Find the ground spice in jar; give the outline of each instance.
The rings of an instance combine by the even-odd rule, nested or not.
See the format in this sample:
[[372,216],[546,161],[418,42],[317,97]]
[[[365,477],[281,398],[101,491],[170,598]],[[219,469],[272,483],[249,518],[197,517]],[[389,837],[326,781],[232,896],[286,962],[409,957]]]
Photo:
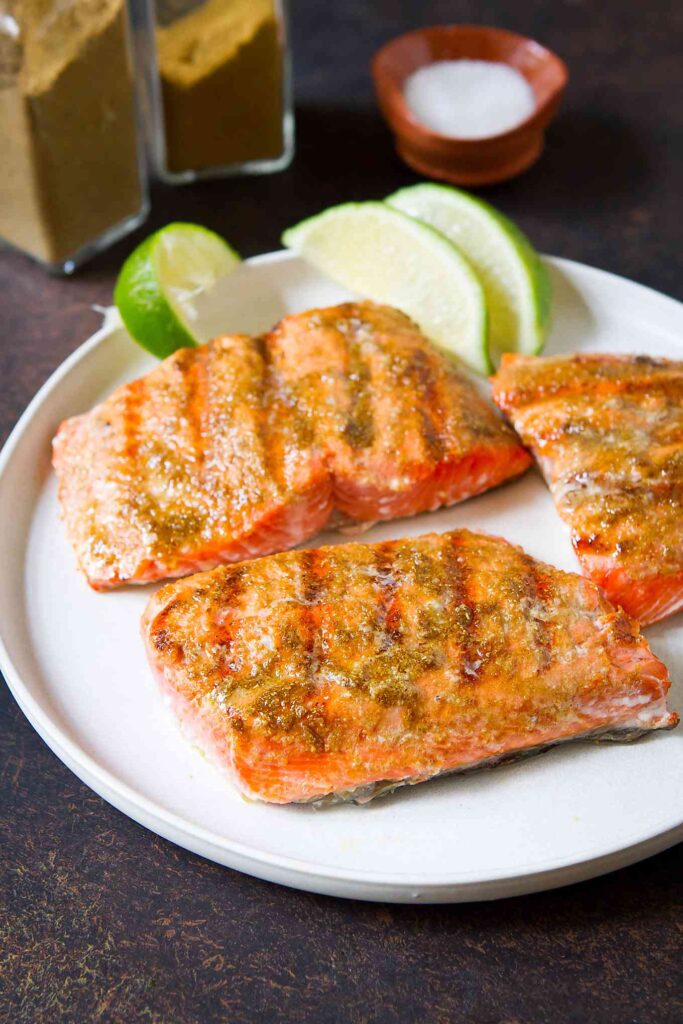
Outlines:
[[129,58],[127,13],[124,0],[16,0],[0,27],[0,236],[48,264],[61,264],[112,228],[141,211],[143,200],[137,149],[133,84]]
[[167,167],[172,173],[277,158],[283,152],[283,56],[278,24],[272,0],[207,0],[201,6],[165,27],[159,27],[156,34],[158,63],[162,92],[165,128]]

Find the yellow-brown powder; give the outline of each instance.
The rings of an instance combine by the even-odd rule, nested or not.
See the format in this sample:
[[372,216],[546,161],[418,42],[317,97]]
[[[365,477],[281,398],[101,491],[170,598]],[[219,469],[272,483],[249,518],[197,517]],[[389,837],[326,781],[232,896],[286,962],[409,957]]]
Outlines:
[[0,124],[4,141],[0,151],[0,236],[49,264],[63,262],[87,243],[140,209],[142,197],[138,166],[133,88],[128,53],[125,0],[78,0],[58,5],[52,0],[20,0],[13,11],[21,34],[15,46],[15,68],[0,81]]
[[173,172],[204,169],[255,160],[275,159],[282,153],[283,62],[278,27],[272,0],[208,0],[200,7],[166,27],[157,29],[157,49],[163,99],[168,169]]

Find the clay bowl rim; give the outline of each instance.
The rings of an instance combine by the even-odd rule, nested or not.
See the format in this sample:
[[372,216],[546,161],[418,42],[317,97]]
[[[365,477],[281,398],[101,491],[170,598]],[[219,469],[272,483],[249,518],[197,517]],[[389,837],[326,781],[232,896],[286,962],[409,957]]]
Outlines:
[[[404,135],[414,131],[425,140],[432,139],[442,144],[471,149],[514,136],[534,127],[545,128],[544,120],[549,110],[565,90],[569,76],[568,67],[560,56],[533,38],[503,28],[465,23],[426,26],[404,33],[389,40],[376,51],[371,60],[371,68],[383,115],[397,135]],[[510,39],[533,47],[542,53],[547,62],[555,65],[559,73],[558,84],[524,121],[502,132],[477,138],[466,138],[443,134],[429,127],[415,117],[406,103],[401,86],[395,82],[393,76],[383,65],[384,60],[397,44],[420,39],[427,35],[454,30],[465,30],[470,33],[505,35]],[[425,67],[436,61],[428,60],[417,67]],[[496,62],[512,67],[516,66],[504,60]]]

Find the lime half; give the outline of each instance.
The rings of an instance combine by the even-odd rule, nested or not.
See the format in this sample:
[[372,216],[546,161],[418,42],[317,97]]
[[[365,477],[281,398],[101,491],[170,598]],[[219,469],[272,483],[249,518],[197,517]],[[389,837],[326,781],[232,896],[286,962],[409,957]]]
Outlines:
[[526,237],[511,221],[487,203],[467,193],[450,187],[433,184],[421,184],[400,190],[387,198],[386,202],[392,207],[419,219],[437,229],[461,249],[478,274],[484,288],[490,320],[490,344],[495,355],[507,350],[534,355],[542,349],[550,312],[551,290],[548,274],[538,255]]
[[344,287],[375,301],[395,306],[413,318],[428,337],[441,347],[454,354],[477,373],[488,373],[491,367],[487,345],[487,316],[483,290],[469,263],[449,240],[429,226],[381,202],[340,204],[302,222],[284,232],[283,243]]
[[138,343],[159,358],[164,358],[180,348],[196,345],[200,341],[192,327],[197,317],[194,301],[199,294],[212,288],[218,280],[231,272],[240,263],[240,257],[219,235],[201,226],[187,223],[172,223],[152,234],[137,247],[124,263],[114,288],[114,300],[127,330]]

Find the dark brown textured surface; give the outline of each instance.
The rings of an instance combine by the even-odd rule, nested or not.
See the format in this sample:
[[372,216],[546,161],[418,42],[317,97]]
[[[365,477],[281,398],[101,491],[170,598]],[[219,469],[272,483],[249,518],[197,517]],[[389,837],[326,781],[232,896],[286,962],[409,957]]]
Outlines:
[[[551,893],[486,905],[408,908],[354,904],[289,891],[213,866],[151,835],[91,794],[45,747],[4,689],[0,698],[0,1019],[14,1022],[152,1022],[156,1024],[269,1021],[436,1022],[440,1024],[677,1024],[683,1017],[681,974],[683,884],[680,848],[603,879]],[[535,37],[559,53],[570,66],[571,82],[561,114],[548,133],[546,155],[526,175],[486,193],[525,228],[542,249],[606,268],[680,297],[681,205],[681,6],[661,0],[646,4],[573,0],[467,3],[456,0],[342,0],[332,9],[310,0],[294,0],[299,143],[293,168],[279,177],[209,184],[184,191],[156,190],[152,226],[177,218],[199,220],[225,233],[245,255],[276,248],[281,228],[327,204],[352,198],[377,197],[416,179],[394,158],[388,132],[375,109],[367,63],[374,49],[392,35],[428,22],[469,21],[497,24]],[[50,280],[18,255],[0,254],[0,430],[3,438],[43,379],[98,325],[89,304],[109,302],[114,271],[131,243],[124,243],[69,281]]]

